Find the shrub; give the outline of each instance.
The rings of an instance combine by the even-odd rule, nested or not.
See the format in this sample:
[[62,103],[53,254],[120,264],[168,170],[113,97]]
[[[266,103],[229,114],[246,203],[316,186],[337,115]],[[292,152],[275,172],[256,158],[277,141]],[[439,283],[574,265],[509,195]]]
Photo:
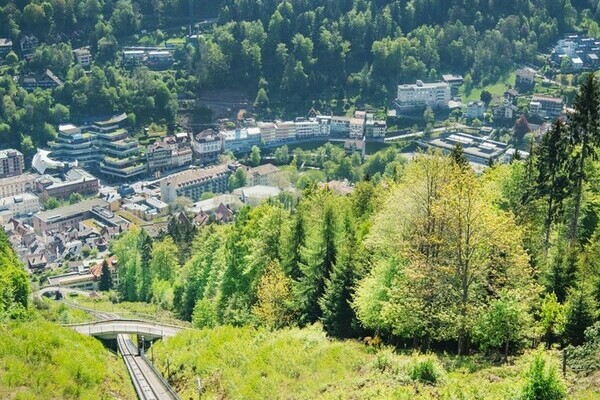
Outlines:
[[546,361],[541,354],[537,354],[529,368],[526,375],[526,382],[523,388],[521,400],[561,400],[566,398],[566,388],[564,383],[558,375],[555,367],[551,366],[546,369]]
[[436,357],[432,355],[426,356],[417,356],[409,365],[408,370],[408,374],[411,379],[418,382],[435,385],[443,380],[444,372],[443,368],[438,361]]

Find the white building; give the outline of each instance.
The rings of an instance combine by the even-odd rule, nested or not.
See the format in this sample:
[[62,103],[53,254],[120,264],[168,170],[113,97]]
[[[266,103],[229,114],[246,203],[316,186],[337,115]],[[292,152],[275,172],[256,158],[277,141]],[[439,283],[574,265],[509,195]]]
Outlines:
[[349,129],[349,133],[351,138],[362,138],[364,135],[365,126],[365,122],[364,117],[362,118],[352,118],[350,121]]
[[485,103],[482,101],[472,101],[468,103],[467,108],[466,115],[468,119],[479,119],[483,117],[484,116],[485,108],[486,110]]
[[399,109],[408,109],[422,107],[442,108],[448,106],[448,103],[451,99],[451,88],[449,84],[444,82],[430,83],[425,83],[421,80],[417,80],[416,84],[407,84],[399,85],[396,102]]
[[35,175],[26,173],[12,177],[0,178],[0,198],[16,195],[35,190],[35,183],[37,178]]
[[85,67],[90,65],[92,60],[92,56],[90,51],[89,48],[83,48],[77,49],[73,51],[74,54],[76,58],[77,64],[78,64]]
[[351,118],[342,116],[331,116],[331,122],[330,129],[331,133],[340,134],[346,134],[346,135],[350,133],[350,124]]
[[31,193],[25,193],[6,197],[0,199],[0,221],[4,223],[14,216],[23,216],[32,213],[38,212],[40,208],[39,198]]
[[321,132],[321,128],[316,120],[308,120],[303,118],[295,120],[296,136],[297,139],[302,139],[310,137],[320,136]]

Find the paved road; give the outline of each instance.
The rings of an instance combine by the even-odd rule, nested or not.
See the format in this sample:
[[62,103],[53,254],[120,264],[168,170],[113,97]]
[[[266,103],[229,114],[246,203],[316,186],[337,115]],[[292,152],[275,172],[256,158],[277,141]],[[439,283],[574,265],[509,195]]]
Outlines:
[[140,400],[178,400],[179,398],[166,382],[149,363],[145,358],[138,355],[138,350],[127,335],[119,334],[117,340],[119,350],[122,355],[136,391]]

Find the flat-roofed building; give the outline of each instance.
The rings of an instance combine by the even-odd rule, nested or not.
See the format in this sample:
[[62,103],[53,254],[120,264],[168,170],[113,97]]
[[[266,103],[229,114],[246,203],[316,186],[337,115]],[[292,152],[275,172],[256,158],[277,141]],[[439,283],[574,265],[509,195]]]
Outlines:
[[88,47],[84,47],[84,48],[75,49],[73,52],[75,56],[76,60],[78,64],[85,67],[90,65],[92,61],[92,56],[89,48]]
[[38,233],[46,232],[50,230],[56,230],[60,231],[69,228],[76,228],[80,222],[86,220],[92,216],[93,209],[97,207],[103,209],[108,207],[108,203],[101,199],[92,199],[88,200],[84,200],[78,203],[38,213],[33,218],[33,228]]
[[260,130],[261,134],[261,139],[267,144],[273,143],[277,141],[276,129],[276,125],[272,122],[257,122],[257,125]]
[[37,176],[35,175],[26,173],[12,177],[0,178],[0,197],[4,197],[16,195],[28,192],[34,191],[36,187],[36,183]]
[[276,121],[276,137],[278,142],[293,141],[296,137],[296,126],[293,121]]
[[229,150],[235,153],[238,152],[244,152],[249,151],[254,145],[259,146],[261,143],[260,128],[256,127],[250,127],[246,128],[238,128],[238,129],[221,132],[224,137],[224,149]]
[[72,193],[77,193],[86,196],[92,196],[97,194],[99,190],[99,182],[97,178],[88,172],[80,168],[73,168],[57,176],[43,175],[37,179],[36,187],[41,197],[44,201],[50,197],[61,199],[68,199]]
[[365,121],[364,117],[362,118],[355,118],[357,117],[350,119],[350,129],[349,134],[351,138],[358,139],[362,138],[364,136],[365,126]]
[[449,84],[445,82],[425,83],[421,80],[417,80],[416,84],[407,84],[399,85],[395,102],[399,109],[411,109],[424,107],[439,108],[444,108],[448,107],[448,103],[451,99],[451,89]]
[[530,105],[530,113],[534,114],[542,118],[548,118],[553,119],[558,117],[562,114],[563,110],[564,103],[562,99],[554,97],[538,95],[534,95],[531,100]]
[[187,197],[197,201],[205,192],[219,193],[223,193],[227,191],[228,185],[228,178],[238,168],[234,165],[222,164],[215,166],[202,169],[198,168],[190,169],[170,176],[160,181],[161,195],[162,201],[171,204],[179,197]]
[[318,122],[314,119],[311,120],[303,118],[299,118],[295,120],[296,136],[297,139],[303,139],[318,136],[320,136],[321,132],[321,128]]
[[23,154],[19,151],[15,149],[6,149],[4,150],[0,150],[0,178],[9,177],[19,175],[23,173],[24,167],[24,159]]
[[16,195],[0,198],[0,222],[5,223],[13,217],[26,216],[24,215],[32,214],[39,211],[40,205],[38,197],[31,193],[25,193]]
[[346,135],[350,134],[350,124],[351,118],[343,116],[332,116],[330,123],[330,132],[333,134],[337,134]]
[[48,144],[51,150],[52,157],[68,162],[77,161],[83,165],[88,165],[97,162],[99,158],[99,154],[97,150],[94,146],[95,134],[88,132],[82,132],[81,127],[71,124],[61,124],[56,139]]

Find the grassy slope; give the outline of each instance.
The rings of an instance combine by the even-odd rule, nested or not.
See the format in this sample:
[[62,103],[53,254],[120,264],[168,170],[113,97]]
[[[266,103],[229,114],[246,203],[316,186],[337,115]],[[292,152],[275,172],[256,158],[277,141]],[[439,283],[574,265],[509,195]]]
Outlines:
[[[154,346],[154,354],[159,370],[166,372],[166,359],[169,358],[171,374],[181,398],[196,398],[196,374],[201,377],[205,390],[203,399],[420,399],[500,399],[515,398],[523,383],[523,372],[531,357],[526,354],[510,366],[494,366],[473,358],[459,359],[443,356],[442,361],[446,370],[444,382],[435,386],[416,384],[409,379],[407,373],[415,356],[397,354],[388,349],[376,351],[356,342],[331,341],[316,328],[302,330],[294,329],[274,333],[248,328],[221,327],[213,330],[187,331]],[[600,399],[600,395],[594,393],[579,382],[572,386],[572,399]],[[554,354],[553,361],[559,362]]]
[[502,96],[507,89],[508,89],[508,85],[514,85],[515,83],[516,72],[512,71],[509,75],[498,80],[495,84],[491,84],[487,86],[483,87],[474,87],[467,97],[464,91],[464,85],[459,89],[459,93],[462,97],[463,103],[467,103],[470,101],[476,101],[480,99],[481,92],[485,90],[489,91],[493,96]]
[[69,329],[39,319],[28,322],[12,322],[0,325],[0,399],[42,399],[46,400],[57,399],[134,399],[135,395],[122,361],[105,349],[99,341],[80,335]]

